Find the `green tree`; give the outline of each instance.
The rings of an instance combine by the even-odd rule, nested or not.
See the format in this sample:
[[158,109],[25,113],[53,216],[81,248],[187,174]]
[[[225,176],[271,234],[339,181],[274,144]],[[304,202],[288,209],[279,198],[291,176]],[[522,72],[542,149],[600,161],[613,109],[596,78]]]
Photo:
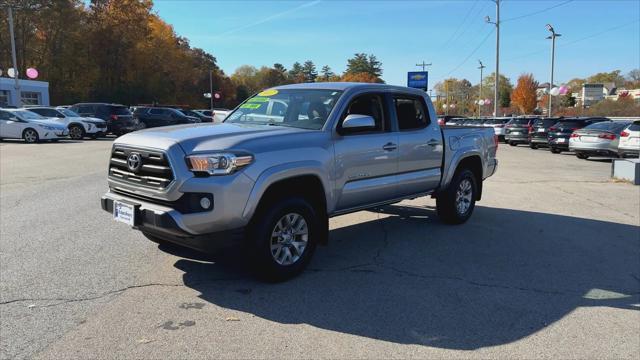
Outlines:
[[356,53],[353,58],[347,59],[347,68],[345,74],[363,73],[367,73],[377,78],[380,78],[383,72],[382,67],[382,63],[377,60],[376,56],[372,54],[368,55],[364,53]]
[[573,94],[569,93],[566,93],[568,94],[562,96],[560,101],[560,105],[563,107],[574,107],[576,104],[576,98],[571,95]]
[[305,82],[315,82],[316,79],[318,75],[315,64],[310,60],[306,60],[302,67],[302,73]]
[[331,78],[335,76],[335,75],[331,69],[328,65],[324,65],[321,70],[321,76],[324,81],[328,81]]
[[614,83],[618,87],[624,86],[625,79],[621,74],[621,70],[615,70],[611,72],[604,72],[595,74],[589,77],[587,80],[588,83]]
[[295,62],[292,66],[290,70],[288,72],[288,76],[289,80],[295,83],[302,82],[304,81],[303,69],[302,65],[298,62]]

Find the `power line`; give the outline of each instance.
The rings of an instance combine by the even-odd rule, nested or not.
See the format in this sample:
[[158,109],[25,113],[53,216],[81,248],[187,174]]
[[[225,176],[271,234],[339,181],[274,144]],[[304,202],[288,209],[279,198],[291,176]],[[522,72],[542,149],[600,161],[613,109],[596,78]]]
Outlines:
[[483,39],[471,53],[458,65],[445,76],[448,76],[452,74],[452,73],[456,71],[468,61],[480,48],[487,40],[490,36],[495,30],[495,28],[492,28],[490,32],[489,31]]
[[553,9],[567,4],[573,1],[574,0],[568,0],[563,2],[543,9],[530,13],[521,15],[516,17],[508,18],[504,20],[502,20],[502,22],[506,22],[516,20],[535,15],[548,11]]
[[[596,33],[589,35],[585,37],[568,42],[558,44],[558,47],[563,47],[571,45],[589,39],[596,37],[601,35],[627,26],[640,21],[638,19],[633,21],[622,24],[614,27],[608,28]],[[527,57],[548,51],[545,49],[541,50],[516,56],[516,57],[509,58],[504,61],[512,61]]]
[[462,21],[456,29],[451,35],[447,41],[445,41],[444,46],[445,47],[449,46],[453,39],[457,34],[458,32],[463,26],[467,21],[471,13],[477,4],[479,0],[475,0],[473,4],[469,9]]

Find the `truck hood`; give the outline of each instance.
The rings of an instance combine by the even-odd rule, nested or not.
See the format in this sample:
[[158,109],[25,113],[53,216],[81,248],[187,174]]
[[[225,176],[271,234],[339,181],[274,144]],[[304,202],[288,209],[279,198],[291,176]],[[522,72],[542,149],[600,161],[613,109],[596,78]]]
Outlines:
[[202,123],[198,124],[192,124],[151,128],[127,134],[117,139],[117,143],[150,147],[162,149],[167,149],[174,144],[178,144],[187,155],[199,152],[213,151],[231,149],[243,150],[241,143],[249,140],[292,133],[304,132],[309,130],[280,126],[252,125],[223,123],[217,124]]

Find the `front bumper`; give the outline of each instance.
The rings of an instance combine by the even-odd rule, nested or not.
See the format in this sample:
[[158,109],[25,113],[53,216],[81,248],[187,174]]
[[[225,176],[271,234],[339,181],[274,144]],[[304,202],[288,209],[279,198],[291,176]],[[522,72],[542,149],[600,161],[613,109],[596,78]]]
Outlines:
[[113,205],[114,201],[121,201],[133,205],[135,210],[135,219],[134,228],[169,242],[200,251],[210,253],[223,249],[230,248],[241,245],[245,234],[245,228],[239,228],[203,234],[195,234],[186,229],[181,220],[182,214],[172,208],[139,200],[110,192],[101,197],[101,206],[103,210],[113,214]]

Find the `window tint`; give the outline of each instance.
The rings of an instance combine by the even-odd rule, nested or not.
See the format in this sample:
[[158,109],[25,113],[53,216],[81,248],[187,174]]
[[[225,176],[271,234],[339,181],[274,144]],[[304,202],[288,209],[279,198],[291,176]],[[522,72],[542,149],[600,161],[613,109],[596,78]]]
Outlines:
[[518,119],[511,119],[513,120],[509,121],[509,124],[514,125],[527,125],[532,120],[524,118],[520,118]]
[[558,121],[558,119],[538,119],[534,121],[533,126],[540,127],[546,127],[544,128],[550,127],[557,123]]
[[399,129],[404,130],[418,129],[426,127],[429,123],[428,116],[422,101],[417,98],[406,98],[396,97],[394,100],[394,104],[396,111]]
[[375,128],[371,131],[379,131],[388,130],[388,125],[386,123],[385,113],[382,98],[378,95],[372,94],[368,94],[357,97],[350,103],[345,116],[348,115],[354,114],[371,116],[375,121]]
[[628,130],[633,131],[640,131],[640,122],[634,122],[633,124],[629,126]]
[[273,103],[271,111],[271,115],[281,116],[284,117],[287,109],[287,107],[284,103],[278,102],[277,101]]
[[30,111],[34,112],[40,115],[48,117],[57,117],[58,115],[57,111],[56,111],[52,109],[37,108],[35,109],[30,109]]
[[110,107],[111,114],[118,115],[131,115],[131,113],[127,107],[121,106],[110,106],[109,109]]
[[167,113],[164,109],[153,108],[149,110],[149,114],[156,115],[163,115]]

